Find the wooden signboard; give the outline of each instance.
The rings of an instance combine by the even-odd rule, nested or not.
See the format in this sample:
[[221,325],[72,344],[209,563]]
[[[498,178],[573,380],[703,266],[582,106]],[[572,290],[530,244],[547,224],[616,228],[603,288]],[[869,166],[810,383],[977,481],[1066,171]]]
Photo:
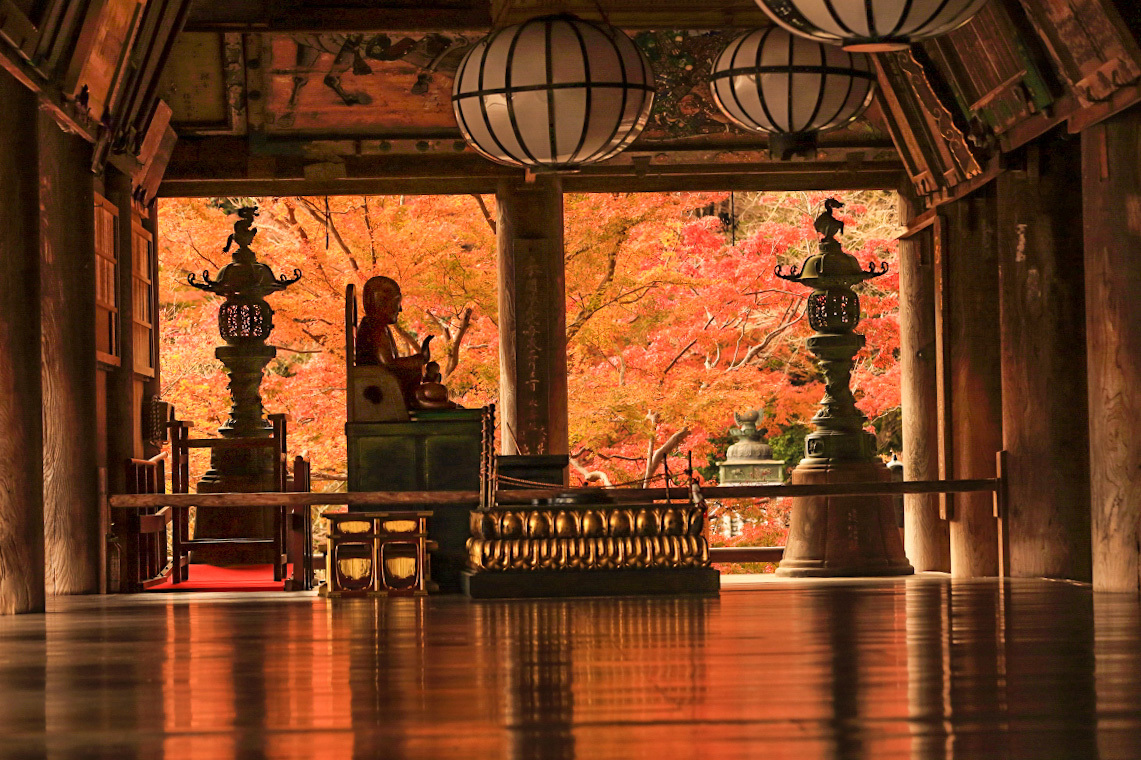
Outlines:
[[245,59],[242,35],[213,32],[183,32],[176,39],[160,81],[159,96],[171,106],[171,120],[178,125],[179,131],[188,134],[218,134],[231,133],[243,129],[246,98]]

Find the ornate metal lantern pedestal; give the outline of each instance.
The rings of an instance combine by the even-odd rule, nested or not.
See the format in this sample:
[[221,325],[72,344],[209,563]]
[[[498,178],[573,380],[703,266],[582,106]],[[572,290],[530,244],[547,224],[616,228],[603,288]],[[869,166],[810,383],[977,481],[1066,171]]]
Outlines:
[[[221,269],[215,281],[204,271],[201,283],[193,273],[187,278],[192,286],[226,298],[219,310],[219,331],[226,344],[215,349],[215,355],[224,365],[229,376],[232,407],[229,418],[217,431],[226,439],[264,439],[272,437],[273,429],[266,419],[259,391],[265,367],[276,355],[276,348],[265,343],[273,328],[273,310],[265,300],[266,296],[284,289],[301,278],[297,269],[292,277],[275,277],[269,267],[258,262],[250,246],[257,231],[252,225],[257,213],[256,208],[242,208],[225,251],[237,244],[230,263]],[[211,466],[196,486],[198,493],[276,491],[279,485],[274,482],[275,453],[270,446],[211,448]],[[272,535],[272,517],[269,510],[238,512],[234,510],[199,508],[196,521],[195,536],[205,538]],[[205,547],[195,550],[195,561],[238,563],[265,561],[266,552],[255,546]]]
[[[784,279],[813,288],[808,307],[809,324],[819,332],[807,340],[807,346],[819,360],[825,379],[825,395],[813,420],[817,429],[806,438],[806,456],[792,472],[792,484],[858,483],[891,481],[890,471],[875,455],[874,436],[863,429],[867,420],[857,408],[849,386],[854,357],[864,344],[864,336],[853,332],[860,315],[859,300],[851,286],[886,272],[886,266],[862,270],[856,258],[844,252],[834,237],[844,226],[832,216],[832,209],[842,204],[828,199],[825,212],[816,221],[816,228],[822,235],[818,253],[808,258],[799,271],[794,267],[787,276],[777,267],[777,274]],[[794,499],[789,533],[784,556],[775,574],[787,577],[817,577],[906,575],[915,572],[905,555],[891,496],[848,496],[840,497],[799,497]]]

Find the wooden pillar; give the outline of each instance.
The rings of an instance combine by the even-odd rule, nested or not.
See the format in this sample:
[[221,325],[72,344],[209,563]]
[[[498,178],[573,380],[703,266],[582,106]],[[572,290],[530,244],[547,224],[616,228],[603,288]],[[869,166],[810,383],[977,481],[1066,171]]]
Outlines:
[[497,194],[498,219],[497,238],[499,257],[500,401],[502,453],[531,455],[566,454],[568,450],[567,362],[563,230],[563,205],[560,181],[554,177],[542,177],[530,184],[502,182]]
[[[899,241],[901,399],[904,477],[908,480],[938,480],[938,404],[935,343],[934,256],[933,224],[913,228]],[[938,496],[933,494],[918,494],[904,496],[905,552],[917,572],[950,570],[950,549],[948,524],[940,518]],[[915,202],[900,192],[900,219],[907,225],[915,215]]]
[[1079,141],[1048,137],[1013,158],[1026,160],[1023,167],[1003,173],[997,180],[1000,296],[1003,448],[1008,452],[1004,470],[1008,481],[1008,509],[1002,520],[1005,573],[1015,577],[1048,577],[1090,581],[1090,531],[1087,393],[1085,373],[1085,325],[1081,209],[1076,193],[1082,184]]
[[0,614],[43,611],[45,598],[44,571],[43,492],[40,354],[40,328],[38,223],[39,218],[36,131],[37,105],[35,95],[6,72],[0,69],[0,195]]
[[[995,455],[1002,445],[1002,430],[996,218],[997,212],[994,182],[941,208],[945,220],[936,231],[936,266],[939,270],[942,356],[939,370],[943,375],[941,449],[944,475],[958,479],[984,478],[996,475]],[[991,577],[999,573],[998,530],[990,492],[955,494],[947,499],[950,523],[951,574],[958,577]]]
[[96,452],[96,393],[94,254],[94,205],[90,145],[78,137],[65,133],[45,111],[38,114],[40,185],[41,318],[42,338],[44,525],[48,592],[58,594],[91,593],[99,590],[102,538],[99,532],[98,479]]
[[1141,363],[1141,162],[1141,108],[1135,107],[1091,127],[1082,134],[1082,203],[1084,236],[1089,417],[1092,550],[1092,577],[1095,590],[1141,594]]

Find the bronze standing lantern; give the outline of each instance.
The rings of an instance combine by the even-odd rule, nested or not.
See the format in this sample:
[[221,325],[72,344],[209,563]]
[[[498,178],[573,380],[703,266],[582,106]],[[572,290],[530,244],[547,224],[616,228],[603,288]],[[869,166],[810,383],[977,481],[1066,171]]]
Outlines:
[[[225,301],[219,309],[219,331],[226,344],[215,349],[215,355],[224,365],[229,376],[232,407],[229,418],[218,430],[225,438],[269,438],[273,431],[265,417],[259,390],[265,368],[276,355],[276,348],[265,343],[273,328],[273,310],[265,300],[266,296],[283,290],[301,278],[301,272],[295,269],[292,277],[274,275],[268,266],[257,261],[250,246],[258,230],[252,226],[258,213],[256,206],[238,209],[239,220],[234,224],[234,231],[223,250],[227,252],[236,244],[231,263],[222,267],[216,280],[203,271],[201,282],[193,272],[187,277],[190,286],[224,297]],[[265,480],[272,477],[273,462],[266,449],[212,449],[211,467],[198,486],[199,491],[249,491],[272,486]]]
[[[863,269],[856,258],[843,250],[835,235],[843,233],[844,223],[833,216],[833,210],[843,205],[834,199],[827,199],[814,227],[822,235],[818,252],[786,274],[779,265],[775,271],[780,278],[814,289],[808,300],[808,323],[818,332],[806,340],[808,348],[816,356],[825,377],[825,394],[812,421],[817,428],[805,438],[806,457],[793,469],[793,484],[878,482],[892,479],[886,466],[876,456],[874,435],[864,429],[868,419],[857,409],[849,382],[855,356],[865,343],[864,336],[853,331],[860,321],[860,301],[852,286],[886,273],[887,263]],[[777,574],[787,576],[831,576],[900,575],[915,572],[905,557],[902,540],[895,525],[895,513],[890,496],[845,496],[841,497],[801,497],[794,499],[789,538]]]

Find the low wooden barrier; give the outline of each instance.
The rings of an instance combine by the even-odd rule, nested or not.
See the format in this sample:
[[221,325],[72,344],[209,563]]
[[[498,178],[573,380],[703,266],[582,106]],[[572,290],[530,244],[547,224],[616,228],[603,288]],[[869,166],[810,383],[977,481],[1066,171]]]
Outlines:
[[[225,493],[203,494],[131,494],[110,496],[109,503],[115,509],[139,509],[169,506],[176,507],[200,506],[225,507],[272,506],[302,507],[316,505],[339,505],[385,507],[408,505],[479,505],[482,497],[479,491],[385,492],[322,493]],[[993,492],[995,496],[995,516],[1005,516],[1005,489],[1000,466],[1000,477],[980,479],[798,485],[715,486],[699,489],[705,499],[765,499],[810,496],[895,495],[941,493]],[[710,558],[714,563],[780,562],[785,547],[717,547],[710,549]],[[608,496],[618,503],[672,500],[688,501],[691,494],[688,488],[618,488],[605,490]],[[549,497],[553,492],[597,492],[597,488],[579,489],[578,488],[501,490],[496,495],[498,505],[530,503],[532,499]]]
[[[113,495],[109,499],[110,507],[119,509],[164,506],[186,507],[191,506],[230,507],[269,506],[280,504],[291,506],[320,505],[381,506],[414,504],[445,505],[479,504],[480,491],[380,491],[376,492],[309,493],[274,493],[144,494]],[[996,491],[1001,483],[999,478],[988,479],[804,485],[715,486],[700,489],[706,499],[764,499],[805,496],[892,495],[910,494]],[[687,502],[691,493],[688,488],[638,488],[606,489],[606,494],[616,502],[640,502],[673,499]],[[532,499],[551,497],[552,489],[499,490],[496,501],[501,504],[528,504]],[[598,492],[597,488],[560,488],[557,493]]]

